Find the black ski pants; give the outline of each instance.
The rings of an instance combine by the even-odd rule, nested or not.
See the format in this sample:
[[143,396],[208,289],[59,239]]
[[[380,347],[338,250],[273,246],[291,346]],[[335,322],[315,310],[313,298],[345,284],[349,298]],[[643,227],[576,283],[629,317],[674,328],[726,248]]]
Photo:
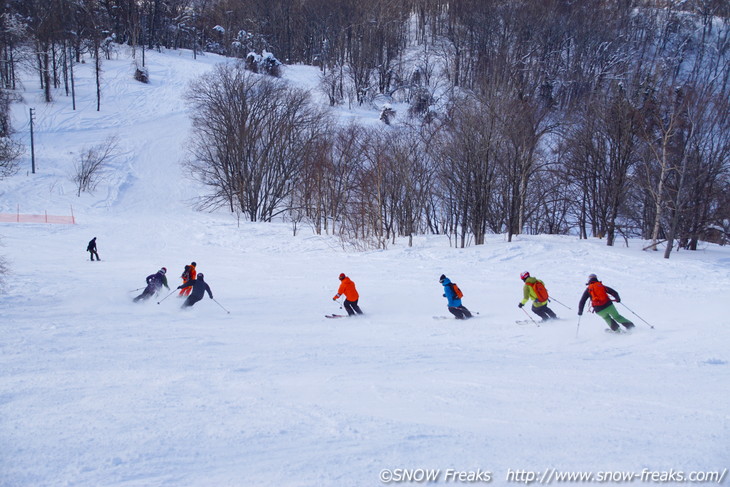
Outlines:
[[448,307],[448,309],[456,318],[457,319],[465,319],[470,318],[473,316],[467,308],[463,306],[458,306],[460,307]]
[[197,296],[191,295],[186,298],[181,307],[184,308],[191,307],[196,303],[202,299],[202,296]]
[[149,298],[157,292],[159,288],[153,287],[155,286],[148,285],[140,295],[134,298],[133,302],[137,302],[141,300],[145,300]]
[[353,301],[345,300],[343,304],[349,316],[352,316],[356,314],[364,314],[361,310],[358,305],[358,300]]
[[539,316],[544,321],[551,319],[556,319],[557,317],[555,313],[546,305],[537,307],[533,304],[531,309],[533,313]]

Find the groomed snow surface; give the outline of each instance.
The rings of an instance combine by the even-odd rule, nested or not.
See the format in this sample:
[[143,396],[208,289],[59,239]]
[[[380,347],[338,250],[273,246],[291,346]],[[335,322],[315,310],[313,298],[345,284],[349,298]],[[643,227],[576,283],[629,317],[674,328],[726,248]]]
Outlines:
[[[447,481],[446,471],[489,472],[492,486],[526,482],[515,471],[562,472],[722,471],[730,465],[730,321],[727,304],[730,285],[730,250],[712,245],[663,259],[662,252],[641,251],[646,242],[634,241],[611,248],[599,240],[582,241],[570,236],[519,236],[510,244],[500,235],[488,237],[486,245],[455,250],[445,236],[416,237],[413,248],[400,241],[385,251],[347,252],[336,237],[316,235],[306,226],[294,237],[290,225],[239,222],[224,211],[212,214],[193,211],[191,201],[201,190],[180,168],[190,127],[182,94],[189,80],[223,59],[210,55],[193,60],[190,52],[145,53],[152,83],[134,82],[130,54],[124,51],[104,65],[101,111],[96,112],[92,64],[76,66],[78,111],[60,90],[52,104],[44,104],[34,75],[27,74],[21,101],[14,105],[14,127],[27,145],[28,108],[34,107],[37,174],[31,174],[29,153],[19,174],[0,182],[0,213],[70,214],[72,206],[77,225],[0,223],[1,253],[9,263],[0,323],[0,486],[377,486],[408,471],[396,469],[440,469],[437,484],[481,484],[485,477]],[[610,335],[599,317],[585,312],[578,327],[577,304],[589,272],[620,292],[624,304],[654,326],[654,330],[619,303],[618,310],[638,325],[632,334]],[[131,303],[147,276],[165,265],[173,290],[185,265],[193,261],[205,275],[217,302],[206,297],[190,310],[180,310],[181,299],[164,292],[145,303]],[[80,152],[112,135],[120,138],[117,157],[94,194],[77,197],[70,175]],[[521,270],[543,279],[556,301],[550,306],[563,319],[539,326],[515,324],[526,315],[516,307],[522,296]],[[341,271],[357,282],[364,317],[329,320],[323,315],[341,311],[333,301]],[[465,292],[464,305],[480,314],[469,322],[432,318],[448,315],[438,278],[444,272]],[[284,76],[304,86],[316,85],[316,69],[288,66]],[[96,236],[102,262],[90,262],[84,248]],[[346,118],[378,119],[377,108],[341,114]]]

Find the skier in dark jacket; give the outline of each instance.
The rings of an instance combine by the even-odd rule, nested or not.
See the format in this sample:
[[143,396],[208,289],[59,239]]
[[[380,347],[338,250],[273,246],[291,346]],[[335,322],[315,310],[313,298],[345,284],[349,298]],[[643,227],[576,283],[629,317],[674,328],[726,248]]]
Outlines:
[[463,319],[472,318],[472,314],[466,307],[462,305],[461,299],[457,296],[450,281],[446,276],[442,274],[439,279],[439,282],[444,286],[444,292],[443,296],[447,298],[448,304],[448,310],[458,319]]
[[631,330],[635,326],[632,322],[621,315],[617,310],[609,296],[614,296],[616,303],[621,301],[618,292],[611,288],[602,284],[597,278],[596,274],[590,274],[586,285],[587,287],[583,294],[579,303],[578,312],[578,316],[582,315],[585,303],[590,297],[593,311],[606,321],[612,331],[619,332],[620,329],[619,324],[623,325],[627,330]]
[[184,284],[178,287],[178,289],[183,289],[192,286],[192,291],[191,293],[182,304],[182,308],[192,307],[192,306],[203,298],[205,292],[207,292],[211,300],[214,299],[209,285],[204,280],[204,273],[198,273],[196,279],[190,280]]
[[94,261],[94,256],[96,256],[96,260],[100,262],[100,259],[97,250],[96,237],[94,237],[88,244],[86,249],[90,254],[91,261]]
[[157,273],[149,275],[146,278],[147,285],[143,292],[132,301],[136,302],[147,299],[159,291],[163,285],[169,290],[169,288],[166,276],[166,268],[162,267]]

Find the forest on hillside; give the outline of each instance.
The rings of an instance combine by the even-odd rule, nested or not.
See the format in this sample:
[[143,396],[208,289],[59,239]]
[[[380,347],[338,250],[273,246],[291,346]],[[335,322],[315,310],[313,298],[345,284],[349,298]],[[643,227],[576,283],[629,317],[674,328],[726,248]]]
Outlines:
[[[663,248],[667,258],[674,248],[696,249],[700,241],[728,242],[730,234],[730,4],[723,0],[652,1],[626,0],[266,0],[8,0],[0,8],[0,138],[0,178],[11,173],[19,153],[7,115],[20,69],[33,69],[49,104],[58,96],[73,95],[73,65],[85,59],[94,63],[97,79],[97,109],[101,109],[102,65],[122,44],[132,47],[138,81],[146,81],[145,50],[190,49],[193,56],[214,53],[242,60],[220,66],[194,83],[186,94],[193,122],[188,158],[182,166],[209,188],[200,208],[227,208],[252,222],[286,218],[296,228],[299,223],[380,249],[398,237],[429,233],[448,233],[456,246],[482,244],[487,233],[569,234],[605,238],[608,246],[623,238],[642,237]],[[330,108],[312,103],[311,94],[278,78],[280,63],[314,65],[320,69],[320,91],[331,107],[368,107],[381,111],[380,127],[338,123]]]

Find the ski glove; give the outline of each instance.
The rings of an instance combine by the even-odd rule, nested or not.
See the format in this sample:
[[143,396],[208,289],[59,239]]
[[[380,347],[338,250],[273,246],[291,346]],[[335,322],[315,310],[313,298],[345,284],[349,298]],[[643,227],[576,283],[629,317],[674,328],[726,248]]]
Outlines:
[[620,303],[621,301],[621,300],[618,296],[615,300],[615,302]]
[[579,311],[578,314],[578,316],[582,316],[582,311]]
[[518,308],[522,308],[524,305],[524,304],[520,302],[518,305]]

